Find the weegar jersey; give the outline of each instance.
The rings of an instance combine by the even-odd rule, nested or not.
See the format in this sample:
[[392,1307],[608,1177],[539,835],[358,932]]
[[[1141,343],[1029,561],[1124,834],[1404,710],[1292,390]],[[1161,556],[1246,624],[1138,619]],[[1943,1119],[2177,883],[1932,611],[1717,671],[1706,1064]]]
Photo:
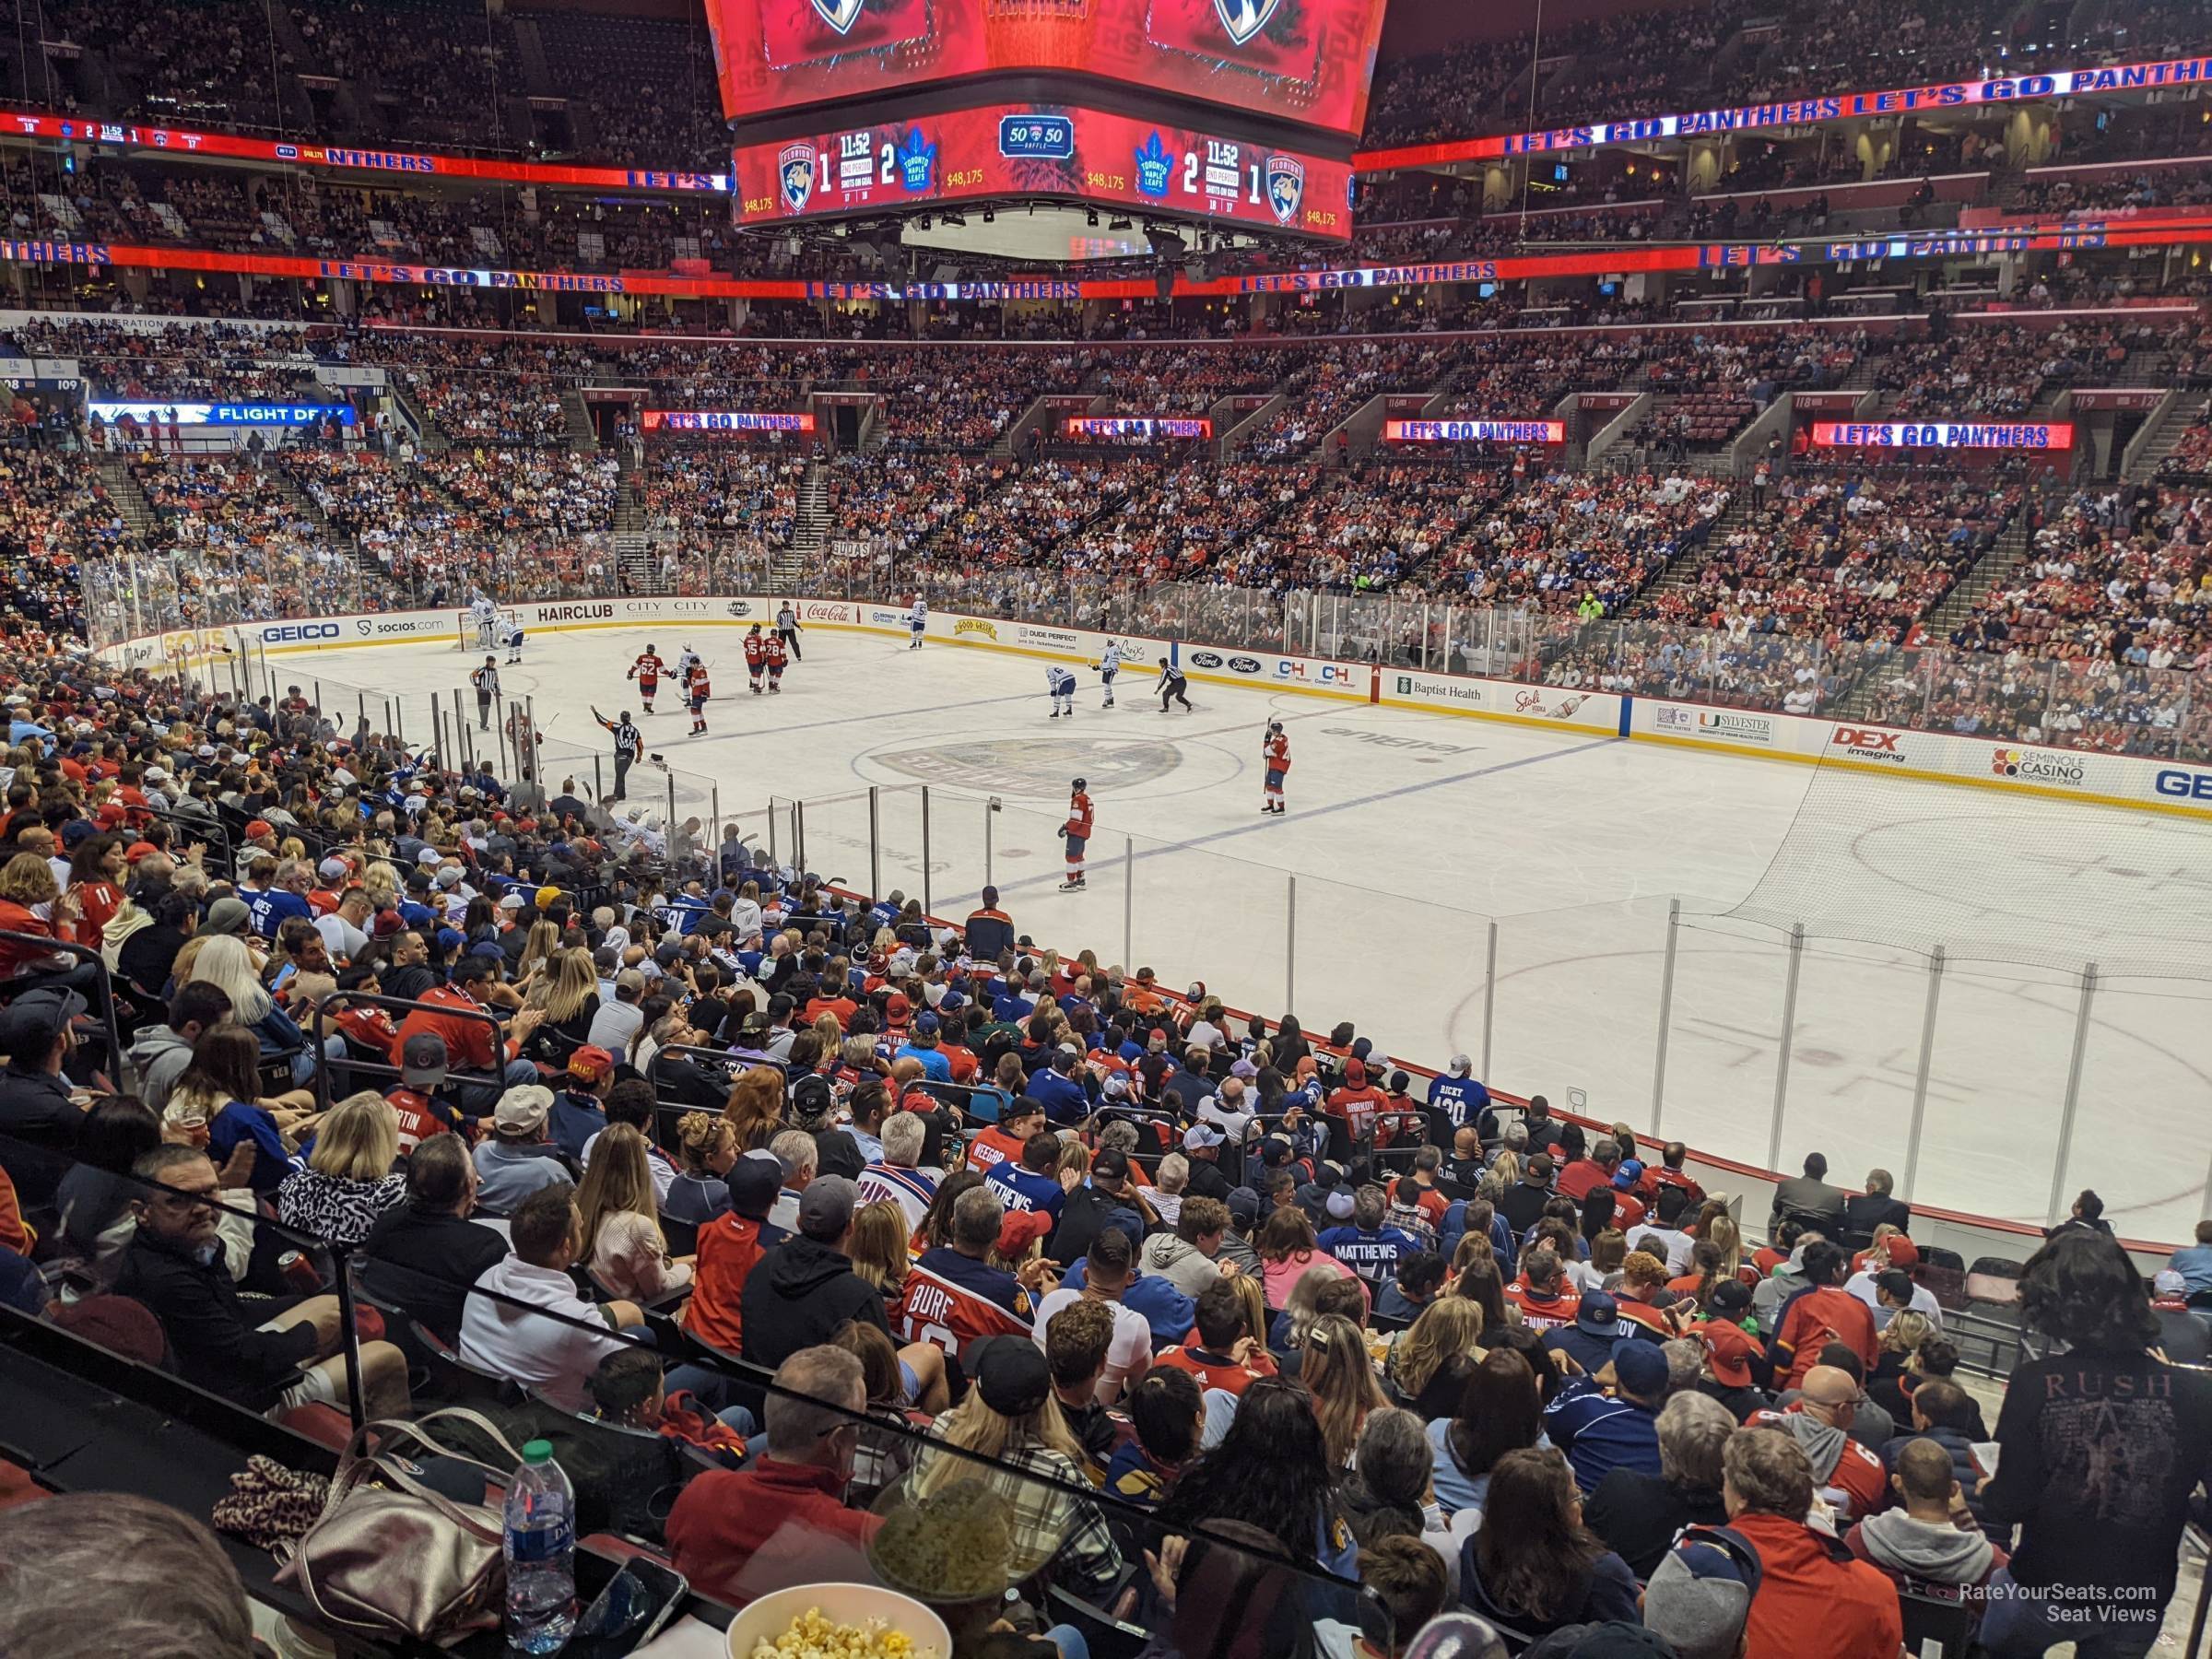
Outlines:
[[930,1341],[955,1357],[985,1336],[1006,1335],[1033,1337],[1032,1303],[1012,1275],[941,1246],[924,1253],[910,1269],[900,1296],[889,1312],[889,1324],[900,1342]]
[[667,665],[656,653],[643,653],[634,660],[631,675],[644,687],[651,687],[656,684]]

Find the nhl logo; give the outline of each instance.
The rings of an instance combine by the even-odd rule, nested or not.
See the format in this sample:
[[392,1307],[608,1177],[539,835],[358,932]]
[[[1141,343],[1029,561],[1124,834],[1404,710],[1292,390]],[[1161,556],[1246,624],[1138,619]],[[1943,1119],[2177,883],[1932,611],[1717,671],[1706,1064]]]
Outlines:
[[816,12],[841,35],[849,33],[864,8],[865,0],[810,0]]
[[[1216,12],[1232,43],[1241,47],[1260,32],[1279,8],[1280,0],[1214,0]],[[815,0],[818,6],[824,0]]]
[[796,213],[804,211],[810,202],[815,182],[815,155],[810,144],[801,142],[786,146],[779,154],[778,166],[782,199],[787,211]]
[[1294,157],[1272,153],[1267,159],[1265,172],[1269,205],[1278,223],[1288,227],[1297,222],[1301,206],[1305,182],[1305,166]]

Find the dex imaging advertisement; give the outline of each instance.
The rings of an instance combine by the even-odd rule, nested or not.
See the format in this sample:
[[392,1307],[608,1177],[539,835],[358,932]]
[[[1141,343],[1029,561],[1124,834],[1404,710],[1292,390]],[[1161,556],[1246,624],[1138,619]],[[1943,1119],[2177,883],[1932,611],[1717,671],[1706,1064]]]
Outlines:
[[1064,107],[994,105],[739,147],[732,157],[738,223],[747,225],[1006,196],[1054,196],[1222,219],[1259,229],[1343,240],[1350,235],[1349,164],[1239,138],[1091,110]]
[[744,120],[814,102],[859,99],[983,73],[1063,72],[1089,75],[1351,135],[1362,127],[1384,0],[708,0],[725,115]]

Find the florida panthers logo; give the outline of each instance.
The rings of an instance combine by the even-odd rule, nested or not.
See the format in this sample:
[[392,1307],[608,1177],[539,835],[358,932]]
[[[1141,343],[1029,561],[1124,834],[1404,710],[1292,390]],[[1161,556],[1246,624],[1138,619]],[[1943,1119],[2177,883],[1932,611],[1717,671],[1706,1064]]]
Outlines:
[[811,145],[803,142],[786,146],[779,154],[778,164],[782,198],[786,210],[794,214],[804,211],[810,202],[815,182],[815,157]]
[[1305,168],[1301,162],[1288,155],[1271,154],[1265,162],[1265,180],[1269,205],[1278,222],[1287,227],[1294,225],[1299,219],[1305,183]]
[[828,24],[841,35],[849,33],[864,8],[866,0],[812,0],[813,8]]
[[[1279,8],[1281,0],[1214,0],[1216,12],[1232,43],[1241,47],[1260,32]],[[815,0],[818,6],[823,5],[825,0]]]

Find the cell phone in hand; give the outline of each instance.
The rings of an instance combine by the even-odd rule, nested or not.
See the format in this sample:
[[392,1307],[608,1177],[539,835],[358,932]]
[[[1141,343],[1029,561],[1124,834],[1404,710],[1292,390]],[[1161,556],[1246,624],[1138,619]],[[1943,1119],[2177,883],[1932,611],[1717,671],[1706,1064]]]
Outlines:
[[622,1659],[653,1641],[679,1606],[689,1591],[684,1576],[657,1562],[635,1557],[625,1563],[582,1615],[563,1653],[567,1659]]

